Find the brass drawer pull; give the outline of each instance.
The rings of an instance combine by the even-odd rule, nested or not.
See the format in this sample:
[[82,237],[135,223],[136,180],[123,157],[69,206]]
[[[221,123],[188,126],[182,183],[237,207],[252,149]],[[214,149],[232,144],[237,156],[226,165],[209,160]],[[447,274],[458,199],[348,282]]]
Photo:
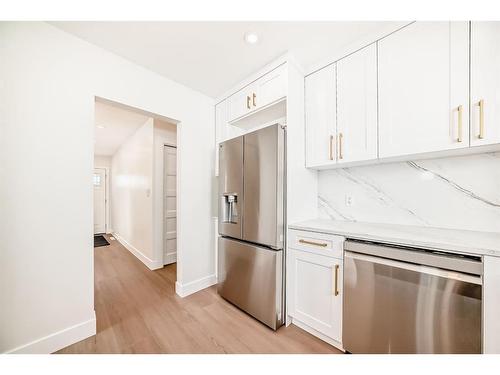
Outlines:
[[478,139],[483,139],[484,137],[484,101],[482,98],[477,104],[479,107],[479,132]]
[[339,159],[343,159],[343,133],[339,133],[338,137],[339,141],[338,151],[339,153]]
[[256,95],[257,94],[253,93],[252,98],[252,103],[255,108],[256,106]]
[[340,267],[339,265],[335,265],[335,274],[334,291],[334,295],[337,296],[339,295],[338,285],[339,267]]
[[330,135],[329,153],[329,159],[332,160],[333,160],[333,144],[334,136],[332,135]]
[[299,243],[311,245],[316,246],[322,247],[326,247],[329,245],[326,243],[321,243],[312,241],[308,241],[300,238]]
[[250,100],[251,100],[250,96],[247,96],[246,98],[247,100],[247,104],[246,102],[247,109],[250,109]]
[[457,108],[458,116],[458,133],[457,142],[462,142],[462,112],[463,108],[460,104]]

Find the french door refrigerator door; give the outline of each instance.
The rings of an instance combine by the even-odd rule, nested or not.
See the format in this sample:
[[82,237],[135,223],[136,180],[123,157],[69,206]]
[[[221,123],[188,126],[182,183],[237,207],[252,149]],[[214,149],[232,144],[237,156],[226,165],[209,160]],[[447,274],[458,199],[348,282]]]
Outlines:
[[285,131],[279,123],[244,135],[244,175],[243,228],[243,236],[244,240],[278,249],[283,249],[283,232],[284,228],[283,201],[285,157],[284,149],[285,145]]
[[243,193],[243,137],[238,137],[224,142],[219,145],[219,234],[225,236],[236,238],[242,238],[242,215],[244,198]]
[[227,238],[219,237],[218,256],[218,293],[224,298],[248,313],[274,330],[283,324],[283,269],[282,265],[283,259],[283,250],[274,250]]

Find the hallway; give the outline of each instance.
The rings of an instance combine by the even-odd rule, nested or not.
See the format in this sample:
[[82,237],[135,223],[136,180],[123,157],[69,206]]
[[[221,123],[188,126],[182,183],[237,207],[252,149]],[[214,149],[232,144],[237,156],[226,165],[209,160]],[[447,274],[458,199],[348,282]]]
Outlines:
[[175,294],[176,265],[173,264],[157,271],[150,271],[117,241],[113,241],[106,236],[111,246],[94,248],[95,260],[95,308],[97,319],[97,335],[62,349],[57,353],[339,353],[341,352],[293,325],[274,332],[241,311],[218,296],[214,286],[182,299]]

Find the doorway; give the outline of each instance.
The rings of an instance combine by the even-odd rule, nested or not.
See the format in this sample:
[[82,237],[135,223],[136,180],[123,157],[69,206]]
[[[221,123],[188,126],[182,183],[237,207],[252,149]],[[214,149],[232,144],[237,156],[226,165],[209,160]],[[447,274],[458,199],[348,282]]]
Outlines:
[[177,260],[177,216],[176,211],[177,203],[177,150],[176,146],[164,144],[164,149],[164,205],[164,236],[163,253],[164,265],[175,263]]
[[106,196],[106,172],[105,168],[94,168],[93,178],[94,220],[94,234],[99,234],[106,233],[107,226],[106,219],[106,205],[107,201]]

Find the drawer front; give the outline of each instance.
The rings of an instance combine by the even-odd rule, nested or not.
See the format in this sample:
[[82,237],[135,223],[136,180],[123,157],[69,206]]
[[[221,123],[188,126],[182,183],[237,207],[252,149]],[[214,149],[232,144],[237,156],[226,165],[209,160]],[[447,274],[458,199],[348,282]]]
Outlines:
[[337,258],[343,258],[343,246],[345,238],[341,236],[297,230],[289,230],[289,240],[288,247],[294,249]]

